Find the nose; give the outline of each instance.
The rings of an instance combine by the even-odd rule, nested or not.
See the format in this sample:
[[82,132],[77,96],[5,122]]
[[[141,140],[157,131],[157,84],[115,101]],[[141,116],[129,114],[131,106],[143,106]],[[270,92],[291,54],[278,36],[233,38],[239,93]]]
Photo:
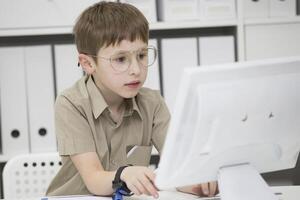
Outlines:
[[139,75],[141,71],[140,65],[136,58],[137,57],[135,57],[131,59],[131,63],[129,67],[129,74],[132,75]]

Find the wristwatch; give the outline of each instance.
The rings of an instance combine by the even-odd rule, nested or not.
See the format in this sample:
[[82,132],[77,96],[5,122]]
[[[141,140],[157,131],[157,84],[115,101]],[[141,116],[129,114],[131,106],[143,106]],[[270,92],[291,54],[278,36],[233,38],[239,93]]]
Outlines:
[[118,191],[116,190],[122,191],[122,195],[127,196],[133,195],[131,193],[131,192],[128,188],[125,182],[121,180],[120,176],[121,176],[122,171],[127,167],[133,165],[125,165],[127,166],[123,166],[119,168],[118,169],[116,173],[113,181],[112,182],[112,187],[115,192]]

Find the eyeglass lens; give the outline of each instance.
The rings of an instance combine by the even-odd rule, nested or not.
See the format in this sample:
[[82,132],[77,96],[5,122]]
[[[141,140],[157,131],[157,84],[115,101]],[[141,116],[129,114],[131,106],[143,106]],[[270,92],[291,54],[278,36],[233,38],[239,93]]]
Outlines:
[[[111,59],[111,63],[113,68],[118,71],[126,71],[132,62],[132,53],[130,52],[125,52],[112,56]],[[151,47],[147,47],[149,48],[142,49],[136,52],[135,53],[136,59],[139,64],[144,67],[146,67],[150,66],[155,62],[156,56],[156,49],[155,49]]]

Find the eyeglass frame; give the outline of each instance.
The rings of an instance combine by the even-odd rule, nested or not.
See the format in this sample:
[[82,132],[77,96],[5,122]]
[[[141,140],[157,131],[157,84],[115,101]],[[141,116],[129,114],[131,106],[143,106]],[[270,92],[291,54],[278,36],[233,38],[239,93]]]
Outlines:
[[[146,68],[147,68],[153,65],[155,62],[158,55],[158,51],[155,46],[150,45],[145,48],[140,49],[133,51],[126,51],[122,53],[130,53],[131,55],[131,57],[134,52],[136,54],[135,57],[136,58],[138,63],[141,64],[139,60],[138,62],[136,51],[137,52],[147,49],[147,50],[149,49],[153,49],[154,51],[154,57],[153,61],[150,65],[148,64],[147,66],[141,65]],[[104,59],[109,61],[111,66],[115,71],[120,73],[124,72],[128,70],[130,66],[132,61],[132,56],[131,58],[130,56],[130,62],[128,66],[125,70],[119,71],[121,70],[116,70],[114,66],[112,64],[112,57],[118,55],[118,54],[111,55],[108,59],[107,57],[93,55],[85,53],[81,53],[92,57]],[[79,68],[80,64],[78,61],[78,66]]]

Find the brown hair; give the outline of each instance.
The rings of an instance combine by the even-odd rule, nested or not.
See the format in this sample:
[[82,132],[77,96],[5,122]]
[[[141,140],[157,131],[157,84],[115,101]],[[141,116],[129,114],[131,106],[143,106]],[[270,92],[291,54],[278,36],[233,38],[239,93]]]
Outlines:
[[79,53],[83,53],[91,55],[97,55],[98,51],[103,47],[119,44],[124,39],[132,41],[139,39],[148,44],[149,31],[149,27],[148,22],[142,13],[138,9],[133,6],[129,4],[117,2],[99,2],[86,9],[79,17],[75,25],[73,30],[75,38],[75,42]]

